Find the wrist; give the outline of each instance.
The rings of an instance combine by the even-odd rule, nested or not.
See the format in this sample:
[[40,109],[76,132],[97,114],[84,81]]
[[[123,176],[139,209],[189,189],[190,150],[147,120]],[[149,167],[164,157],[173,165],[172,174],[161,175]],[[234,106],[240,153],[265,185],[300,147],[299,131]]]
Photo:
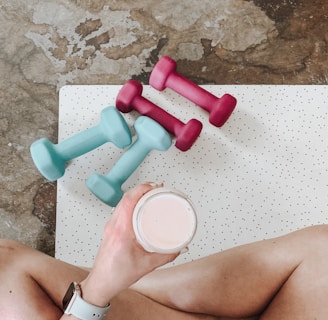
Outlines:
[[68,288],[66,293],[63,299],[63,308],[64,314],[71,316],[78,319],[85,320],[105,320],[108,311],[110,307],[110,303],[104,306],[98,306],[83,299],[83,295],[81,285],[73,281]]
[[104,287],[104,285],[100,283],[95,282],[88,278],[87,278],[81,282],[80,285],[82,293],[82,296],[85,301],[93,305],[100,307],[104,307],[109,304],[111,299],[115,296],[115,292],[109,292],[109,288]]

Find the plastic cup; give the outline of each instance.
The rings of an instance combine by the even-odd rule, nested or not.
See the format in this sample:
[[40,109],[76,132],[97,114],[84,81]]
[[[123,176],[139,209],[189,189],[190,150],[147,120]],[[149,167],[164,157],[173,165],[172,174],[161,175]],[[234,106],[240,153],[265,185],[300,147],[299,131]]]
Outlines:
[[194,206],[187,196],[180,192],[175,190],[163,187],[154,189],[144,195],[138,202],[134,210],[133,217],[133,228],[138,242],[147,252],[170,253],[176,253],[182,251],[192,240],[196,231],[197,223],[197,219]]

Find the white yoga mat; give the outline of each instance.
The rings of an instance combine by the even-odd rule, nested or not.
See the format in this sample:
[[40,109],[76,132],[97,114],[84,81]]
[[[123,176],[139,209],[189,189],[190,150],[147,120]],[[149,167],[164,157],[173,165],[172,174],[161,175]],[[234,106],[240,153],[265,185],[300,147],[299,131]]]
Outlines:
[[[149,86],[144,86],[144,96],[185,122],[192,118],[200,119],[204,126],[199,138],[189,151],[182,152],[173,145],[167,152],[152,151],[122,187],[125,191],[142,182],[149,181],[162,182],[166,185],[187,193],[194,203],[198,213],[198,230],[188,253],[179,257],[175,264],[187,261],[238,245],[280,235],[306,226],[328,222],[328,86],[242,85],[205,85],[204,88],[219,97],[226,93],[232,94],[238,101],[235,111],[223,127],[217,128],[209,123],[207,112],[170,90],[159,92]],[[124,151],[117,148],[110,142],[99,148],[70,162],[65,174],[58,182],[58,192],[56,242],[56,257],[71,263],[87,266],[91,265],[101,239],[104,224],[110,217],[111,208],[100,201],[89,191],[85,184],[86,178],[93,173],[107,174]],[[59,141],[98,123],[102,108],[115,105],[116,96],[121,86],[97,85],[93,86],[64,86],[60,92],[59,121]],[[123,115],[131,129],[138,114],[133,112]]]

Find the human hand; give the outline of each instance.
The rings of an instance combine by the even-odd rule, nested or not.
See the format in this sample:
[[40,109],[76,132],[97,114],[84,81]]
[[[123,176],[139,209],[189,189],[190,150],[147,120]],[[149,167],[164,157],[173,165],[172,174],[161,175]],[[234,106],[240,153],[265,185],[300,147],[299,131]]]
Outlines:
[[135,236],[132,225],[132,216],[134,208],[139,199],[146,193],[157,187],[147,182],[125,193],[122,199],[115,209],[110,220],[106,223],[102,241],[92,269],[89,275],[81,284],[84,299],[93,304],[100,306],[104,306],[116,295],[123,290],[127,288],[146,274],[161,266],[174,260],[180,253],[169,254],[150,253],[144,250],[138,243]]

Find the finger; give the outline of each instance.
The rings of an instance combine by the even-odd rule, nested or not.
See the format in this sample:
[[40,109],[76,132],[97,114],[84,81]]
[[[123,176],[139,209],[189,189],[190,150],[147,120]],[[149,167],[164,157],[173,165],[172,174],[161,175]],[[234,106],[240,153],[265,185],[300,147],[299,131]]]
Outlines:
[[164,186],[162,185],[164,184],[159,184],[152,182],[146,182],[144,183],[139,185],[135,187],[126,193],[127,196],[133,201],[137,201],[146,193],[153,189]]
[[133,210],[136,204],[141,197],[148,192],[153,189],[163,186],[163,184],[158,184],[150,182],[146,182],[135,187],[126,192],[125,193],[122,198],[118,205],[118,207],[123,207],[123,209],[129,212],[129,211]]

